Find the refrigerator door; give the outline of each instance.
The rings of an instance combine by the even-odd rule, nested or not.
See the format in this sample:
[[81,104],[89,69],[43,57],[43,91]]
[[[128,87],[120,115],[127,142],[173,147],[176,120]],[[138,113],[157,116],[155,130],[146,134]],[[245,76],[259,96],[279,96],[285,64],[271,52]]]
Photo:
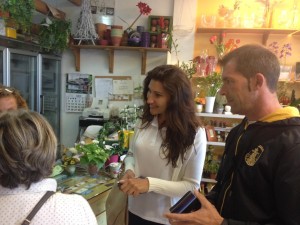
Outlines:
[[7,75],[7,85],[18,89],[26,101],[30,110],[37,111],[37,107],[38,103],[36,98],[37,94],[38,85],[37,80],[37,53],[34,53],[26,51],[11,49],[7,49],[7,53],[6,60],[10,63],[6,63],[7,69],[6,67]]
[[4,61],[3,52],[3,48],[0,47],[0,84],[3,84],[3,74],[4,76],[3,69]]
[[39,112],[44,115],[52,126],[59,141],[60,139],[60,88],[61,66],[61,58],[53,56],[43,55],[39,54],[38,58],[38,62],[39,66],[38,65],[39,91],[40,100],[38,104]]

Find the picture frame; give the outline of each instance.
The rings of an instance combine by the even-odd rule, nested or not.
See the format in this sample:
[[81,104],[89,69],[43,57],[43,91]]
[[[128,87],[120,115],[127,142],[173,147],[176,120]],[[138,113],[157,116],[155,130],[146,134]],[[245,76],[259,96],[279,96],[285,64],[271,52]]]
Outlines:
[[206,135],[207,137],[207,141],[213,142],[217,142],[217,135],[215,130],[213,126],[209,125],[206,125],[208,126],[205,126]]

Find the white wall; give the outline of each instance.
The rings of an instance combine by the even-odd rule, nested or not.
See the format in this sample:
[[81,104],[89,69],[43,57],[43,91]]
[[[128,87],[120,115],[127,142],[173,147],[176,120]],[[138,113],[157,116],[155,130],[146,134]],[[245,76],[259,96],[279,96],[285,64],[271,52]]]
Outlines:
[[[135,87],[142,83],[145,75],[141,75],[141,56],[139,52],[131,51],[115,51],[114,68],[114,73],[110,74],[108,71],[108,52],[101,50],[90,49],[88,50],[81,50],[81,56],[80,73],[89,73],[98,76],[115,76],[122,76],[120,75],[132,76]],[[73,146],[77,136],[78,130],[78,119],[81,113],[65,113],[65,83],[66,73],[75,72],[75,65],[74,56],[70,50],[66,50],[63,55],[62,66],[62,76],[61,80],[62,84],[61,125],[61,143],[66,146]],[[173,15],[174,7],[182,7],[182,4],[189,4],[189,8],[196,10],[196,0],[149,0],[145,1],[152,9],[151,15],[156,15],[173,16],[174,21],[180,21],[176,23],[183,23],[182,20],[176,20],[177,15],[186,16],[181,13]],[[115,15],[117,15],[129,23],[129,24],[138,16],[139,12],[136,5],[138,1],[126,0],[115,0]],[[175,33],[175,38],[180,39],[178,43],[180,50],[180,61],[186,61],[192,59],[194,43],[193,41],[194,33],[190,32],[182,33]],[[169,63],[175,64],[177,62],[173,58],[168,60],[168,53],[147,52],[147,63],[146,72],[158,65]],[[80,7],[75,6],[70,3],[66,2],[58,7],[63,11],[67,13],[67,17],[73,22],[73,31],[74,32],[80,11]],[[148,16],[141,16],[135,25],[143,25],[147,29]],[[115,24],[126,26],[127,25],[115,16]],[[131,104],[127,102],[114,102],[113,104],[122,107],[126,104]],[[190,18],[194,18],[192,14]]]

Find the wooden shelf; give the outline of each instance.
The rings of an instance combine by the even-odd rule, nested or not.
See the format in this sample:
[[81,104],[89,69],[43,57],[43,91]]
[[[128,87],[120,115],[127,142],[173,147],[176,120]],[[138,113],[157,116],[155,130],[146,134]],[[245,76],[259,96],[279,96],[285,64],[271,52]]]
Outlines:
[[83,49],[88,49],[103,50],[108,52],[109,68],[109,73],[113,73],[114,65],[114,52],[117,51],[136,51],[141,53],[141,74],[146,74],[147,53],[148,52],[159,52],[166,53],[170,50],[169,49],[161,48],[149,48],[141,47],[121,46],[110,46],[90,45],[71,45],[70,48],[72,50],[75,57],[75,67],[76,71],[80,71],[80,50]]
[[54,15],[53,16],[47,4],[41,0],[34,0],[34,3],[36,11],[37,11],[45,15],[49,15],[49,14],[56,18],[63,20],[65,20],[66,16],[65,12],[62,11],[58,9],[54,9],[56,10],[56,14]]
[[232,114],[223,114],[207,113],[196,113],[197,116],[206,117],[222,118],[240,119],[243,119],[244,117],[244,115]]
[[211,142],[209,141],[208,140],[207,145],[220,146],[224,147],[225,146],[225,142]]
[[77,6],[81,6],[82,2],[81,0],[67,0]]
[[219,33],[219,37],[221,41],[223,37],[222,34],[223,33],[246,33],[251,34],[249,33],[256,34],[262,34],[262,44],[266,45],[269,35],[274,34],[294,35],[300,35],[300,30],[294,29],[282,29],[262,28],[198,28],[197,31],[197,33]]
[[207,178],[201,178],[201,182],[212,183],[217,183],[217,181],[213,179]]

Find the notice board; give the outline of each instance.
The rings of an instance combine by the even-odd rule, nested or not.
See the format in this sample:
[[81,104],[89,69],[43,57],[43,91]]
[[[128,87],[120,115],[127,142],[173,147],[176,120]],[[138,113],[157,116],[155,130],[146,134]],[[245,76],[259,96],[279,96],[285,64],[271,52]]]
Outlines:
[[103,99],[108,99],[111,101],[129,101],[132,99],[133,91],[133,82],[131,76],[95,76],[95,88],[96,98]]

